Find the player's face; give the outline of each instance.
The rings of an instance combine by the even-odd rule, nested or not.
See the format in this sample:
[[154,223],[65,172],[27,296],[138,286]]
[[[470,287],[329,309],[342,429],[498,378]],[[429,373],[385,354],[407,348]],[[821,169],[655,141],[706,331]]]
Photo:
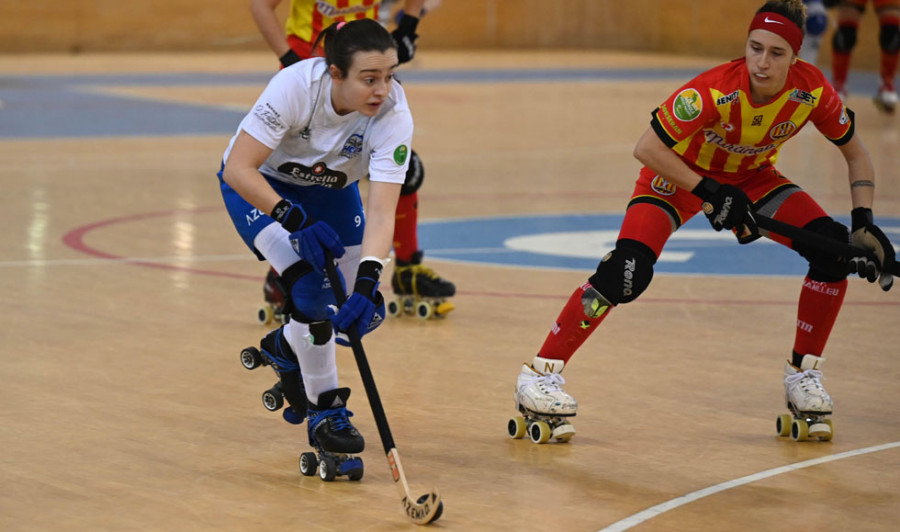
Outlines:
[[787,41],[782,37],[769,31],[761,29],[756,29],[749,33],[745,52],[746,62],[749,72],[752,97],[755,103],[765,103],[775,96],[784,88],[790,67],[796,62],[796,57]]
[[339,70],[331,65],[331,73],[333,80],[332,101],[335,111],[342,116],[355,110],[367,116],[374,116],[382,106],[390,91],[395,69],[399,64],[396,51],[390,48],[386,52],[370,51],[355,52],[346,77],[342,77]]

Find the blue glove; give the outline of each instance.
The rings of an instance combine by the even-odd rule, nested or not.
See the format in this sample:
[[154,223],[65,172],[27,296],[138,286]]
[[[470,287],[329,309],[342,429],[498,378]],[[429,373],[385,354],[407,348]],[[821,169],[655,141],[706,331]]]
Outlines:
[[383,267],[377,260],[365,260],[360,263],[353,293],[337,312],[329,308],[330,318],[337,332],[345,332],[353,325],[355,325],[361,337],[375,329],[384,321],[385,307],[383,295],[378,291],[379,279]]
[[344,255],[345,250],[336,232],[326,223],[321,221],[313,222],[300,205],[295,205],[283,198],[275,207],[272,212],[271,217],[282,225],[291,234],[289,238],[295,252],[303,259],[310,263],[319,270],[323,270],[325,266],[325,250],[329,250],[336,259]]

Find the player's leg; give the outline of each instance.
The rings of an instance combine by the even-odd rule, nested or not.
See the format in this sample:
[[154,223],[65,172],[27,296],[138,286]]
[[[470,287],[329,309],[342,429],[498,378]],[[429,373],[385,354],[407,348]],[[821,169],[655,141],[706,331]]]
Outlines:
[[417,235],[418,213],[418,192],[424,178],[424,170],[421,160],[416,152],[412,150],[409,166],[396,211],[393,245],[396,262],[391,281],[393,291],[398,295],[412,295],[430,298],[445,298],[455,296],[455,285],[440,276],[431,269],[422,265],[423,251],[419,249]]
[[894,112],[900,100],[896,91],[894,81],[900,55],[900,1],[886,1],[877,11],[879,26],[880,68],[880,86],[874,98],[874,102],[878,108],[888,113]]
[[843,2],[837,9],[837,28],[832,39],[832,83],[842,98],[846,98],[847,94],[846,83],[849,71],[851,53],[857,42],[859,20],[865,5],[865,0]]

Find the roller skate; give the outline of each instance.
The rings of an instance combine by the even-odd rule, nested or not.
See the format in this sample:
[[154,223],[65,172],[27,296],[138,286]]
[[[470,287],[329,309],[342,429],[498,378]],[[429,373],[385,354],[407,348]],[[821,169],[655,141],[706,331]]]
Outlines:
[[785,398],[787,408],[793,413],[780,415],[776,421],[776,429],[779,436],[789,436],[796,441],[805,441],[811,439],[830,441],[833,436],[834,430],[832,421],[824,416],[831,415],[834,402],[821,384],[822,375],[821,368],[826,359],[810,355],[804,355],[799,368],[787,361],[784,372]]
[[873,101],[876,107],[881,111],[887,114],[894,114],[900,98],[895,90],[891,87],[882,86],[873,98]]
[[357,481],[362,478],[364,470],[362,459],[353,455],[364,451],[364,439],[348,419],[354,414],[346,409],[346,402],[350,394],[350,388],[339,388],[319,395],[318,405],[308,405],[308,433],[310,445],[315,448],[317,452],[305,452],[300,455],[299,464],[301,473],[305,476],[314,476],[317,471],[322,481],[332,481],[338,476],[347,476],[350,481]]
[[266,276],[263,289],[265,304],[259,307],[257,314],[257,319],[260,324],[268,324],[274,321],[284,324],[288,322],[290,317],[290,313],[286,306],[286,302],[290,300],[289,294],[282,281],[280,276],[271,267]]
[[419,250],[413,254],[409,262],[397,260],[391,280],[392,288],[396,298],[387,304],[388,315],[397,316],[404,314],[414,314],[422,319],[437,318],[444,317],[455,308],[454,304],[446,300],[455,294],[455,288],[454,284],[442,278],[429,268],[422,266],[423,251]]
[[[548,359],[537,356],[532,365],[524,364],[518,377],[515,395],[516,408],[522,415],[511,418],[508,423],[508,433],[510,438],[521,439],[527,434],[534,443],[547,443],[551,438],[559,442],[568,442],[575,434],[575,430],[568,419],[576,415],[577,401],[560,387],[566,382],[559,373],[564,367],[564,361]],[[535,366],[543,369],[545,373],[536,370]]]
[[306,414],[306,403],[305,392],[298,361],[283,335],[283,328],[278,328],[267,334],[261,341],[259,349],[252,346],[244,348],[240,354],[240,360],[245,369],[252,370],[262,366],[270,366],[280,379],[270,388],[264,391],[261,398],[264,407],[271,412],[276,412],[282,409],[287,396],[291,405],[282,412],[283,418],[291,424],[301,424]]

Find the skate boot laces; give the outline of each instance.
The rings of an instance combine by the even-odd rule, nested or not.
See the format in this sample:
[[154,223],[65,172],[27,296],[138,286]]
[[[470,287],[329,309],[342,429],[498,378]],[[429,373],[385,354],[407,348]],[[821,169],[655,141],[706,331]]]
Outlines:
[[785,377],[785,383],[792,389],[799,387],[802,392],[812,395],[823,397],[828,395],[820,381],[825,378],[820,370],[808,369]]
[[314,424],[317,426],[324,422],[328,422],[335,431],[339,431],[351,428],[353,427],[348,418],[353,416],[352,412],[344,408],[336,408],[320,411],[317,414],[317,420],[322,420]]
[[522,376],[520,388],[531,384],[535,383],[540,391],[545,394],[551,394],[555,392],[559,392],[566,393],[562,390],[561,385],[565,384],[565,380],[560,373],[550,373],[545,375],[533,375],[535,376],[525,375]]

